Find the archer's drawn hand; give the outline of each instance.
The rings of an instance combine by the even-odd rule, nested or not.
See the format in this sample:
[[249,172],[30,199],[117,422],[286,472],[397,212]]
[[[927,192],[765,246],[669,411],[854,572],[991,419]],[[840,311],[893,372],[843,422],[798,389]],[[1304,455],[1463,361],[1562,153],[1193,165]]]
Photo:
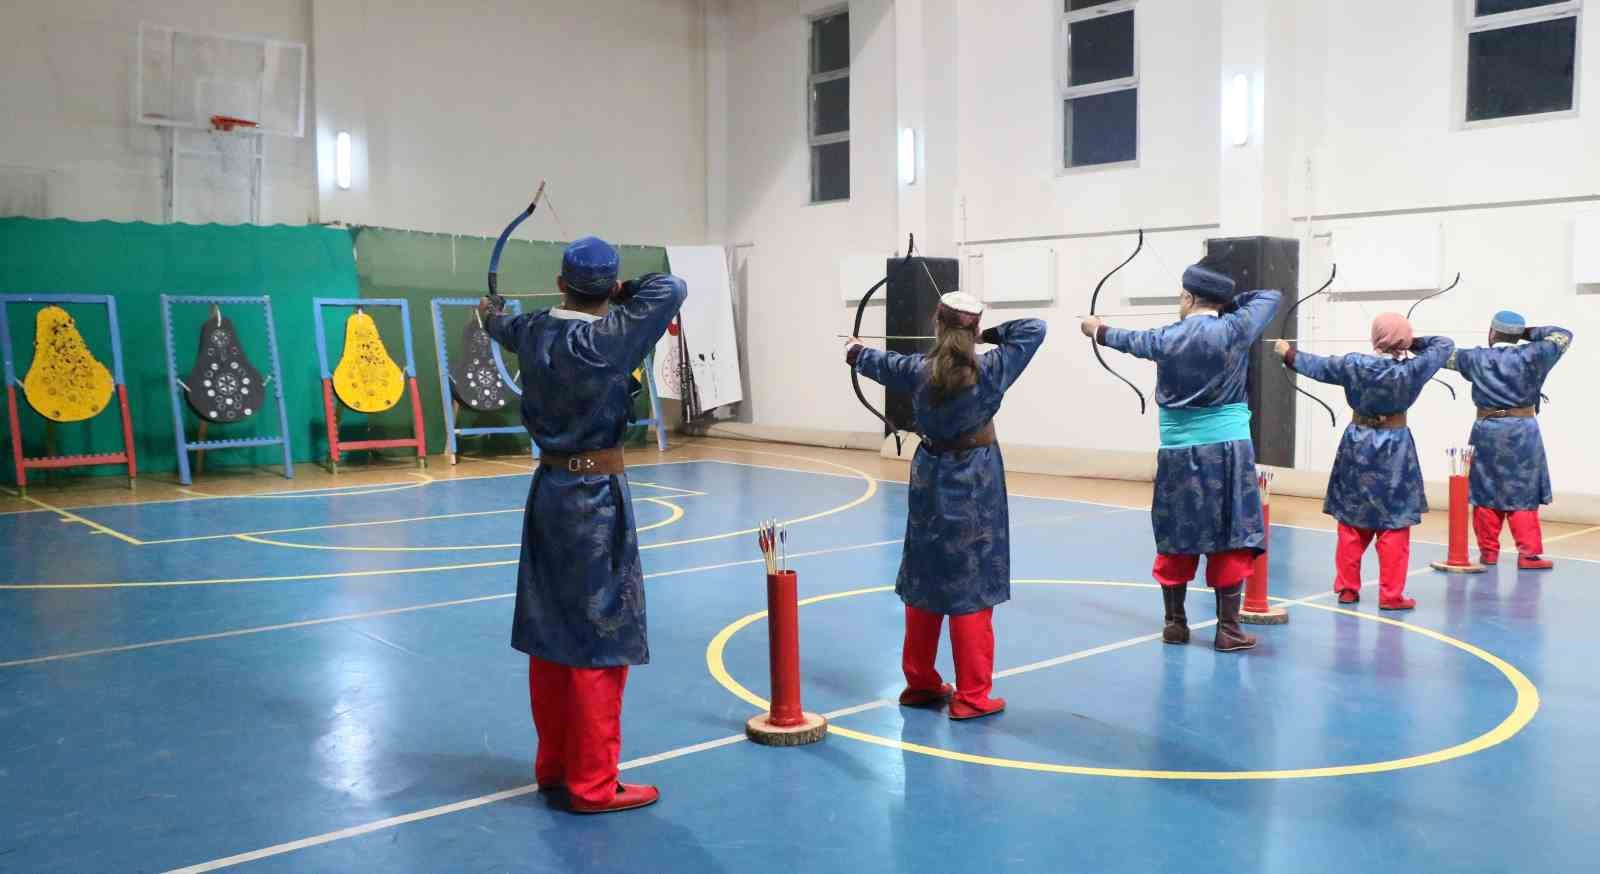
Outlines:
[[1083,334],[1090,339],[1095,339],[1100,329],[1105,323],[1097,317],[1090,316],[1083,319],[1080,326]]

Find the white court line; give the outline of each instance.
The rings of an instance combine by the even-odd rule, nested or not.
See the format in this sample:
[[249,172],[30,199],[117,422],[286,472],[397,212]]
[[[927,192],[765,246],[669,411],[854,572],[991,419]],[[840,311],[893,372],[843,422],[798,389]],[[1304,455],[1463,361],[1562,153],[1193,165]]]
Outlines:
[[[497,594],[313,619],[138,643],[0,662],[0,669],[141,650],[158,647],[221,639],[381,617],[514,598],[516,593]],[[752,559],[649,573],[643,576],[647,580],[746,565],[764,564],[765,559]],[[788,558],[797,559],[874,548],[903,542],[897,539],[810,551],[790,553]]]
[[[165,874],[199,874],[364,835],[410,823],[460,812],[537,792],[536,783],[515,788],[267,847],[169,871]],[[997,679],[1054,666],[1160,639],[1161,633],[1144,635],[999,672],[994,675]],[[746,736],[739,733],[620,763],[619,770],[624,771],[745,742]],[[830,720],[883,708],[895,703],[887,699],[876,699],[861,704],[828,712],[822,715]],[[1291,601],[1279,601],[1285,605],[1293,605],[1332,596],[1333,592],[1324,592]],[[1215,624],[1215,619],[1190,627],[1203,628]],[[1412,573],[1431,569],[1425,566]]]
[[[498,792],[276,845],[198,864],[170,870],[165,874],[200,874],[379,831],[410,823],[464,811],[538,792],[537,784],[527,784]],[[619,763],[619,772],[656,764],[685,756],[742,743],[748,740],[744,734],[736,734],[683,747]],[[889,700],[879,700],[824,714],[825,718],[832,719],[889,705]]]

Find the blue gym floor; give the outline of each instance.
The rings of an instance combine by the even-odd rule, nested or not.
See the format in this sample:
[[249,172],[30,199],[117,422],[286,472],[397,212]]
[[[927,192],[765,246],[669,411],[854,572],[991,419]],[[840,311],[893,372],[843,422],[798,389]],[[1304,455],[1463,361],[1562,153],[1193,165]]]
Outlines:
[[[237,864],[250,871],[1155,871],[1593,871],[1600,854],[1600,682],[1589,653],[1600,605],[1593,563],[1565,560],[1550,574],[1517,573],[1512,560],[1483,576],[1446,578],[1425,569],[1443,550],[1419,543],[1412,554],[1414,614],[1378,614],[1374,582],[1354,609],[1337,609],[1329,591],[1332,533],[1279,527],[1272,530],[1271,585],[1292,616],[1245,656],[1210,651],[1211,593],[1190,591],[1191,646],[1160,645],[1161,599],[1149,581],[1151,539],[1146,511],[1013,496],[1014,600],[995,611],[1003,716],[964,723],[897,706],[901,607],[892,592],[906,510],[906,488],[836,464],[720,450],[726,458],[631,466],[647,580],[652,663],[631,673],[624,713],[624,779],[659,784],[664,801],[648,810],[598,817],[568,815],[533,792],[525,659],[507,646],[526,474],[0,516],[0,727],[0,871],[202,871]],[[806,708],[831,714],[833,734],[815,746],[774,750],[742,741],[743,724],[767,689],[764,575],[751,526],[767,516],[790,519],[789,551],[800,582]]]

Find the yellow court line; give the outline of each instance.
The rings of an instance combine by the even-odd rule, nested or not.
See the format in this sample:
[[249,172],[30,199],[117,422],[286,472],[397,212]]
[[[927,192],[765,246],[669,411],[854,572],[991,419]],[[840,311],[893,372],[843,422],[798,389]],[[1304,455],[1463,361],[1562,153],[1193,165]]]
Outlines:
[[305,574],[159,581],[128,581],[106,582],[0,584],[0,590],[59,590],[137,588],[165,588],[207,585],[224,585],[267,582],[288,582],[330,579],[413,574],[511,566],[518,565],[517,559],[418,567],[351,570]]
[[[0,669],[176,645],[373,618],[515,598],[515,592],[497,594],[325,617],[272,625],[241,628],[224,631],[78,651],[73,651],[0,662]],[[647,580],[722,569],[736,566],[763,564],[765,559],[753,559],[648,573],[643,576]],[[790,554],[789,558],[796,559],[874,548],[901,541],[891,540],[822,549]]]
[[[1382,761],[1314,768],[1228,771],[1135,769],[1066,765],[970,754],[895,739],[830,724],[829,733],[870,744],[949,760],[1010,769],[1072,775],[1140,779],[1218,781],[1325,778],[1380,773],[1436,764],[1480,752],[1513,737],[1532,720],[1540,705],[1539,693],[1533,683],[1515,667],[1477,646],[1422,626],[1311,602],[1330,593],[1325,593],[1287,602],[1390,625],[1445,643],[1476,657],[1497,669],[1511,683],[1517,698],[1511,713],[1493,728],[1465,742],[1430,753]],[[732,694],[763,711],[769,708],[769,703],[733,679],[725,666],[724,651],[733,634],[768,615],[764,611],[745,616],[728,625],[713,638],[706,651],[706,664],[714,679]],[[1015,580],[1019,583],[1106,586],[1122,588],[1157,588],[1154,583],[1054,580]],[[892,591],[892,587],[880,586],[818,596],[798,601],[801,606],[872,593]],[[1035,663],[1041,667],[1052,666],[1068,659],[1064,658]],[[1128,644],[1158,639],[1154,634],[1124,642]],[[1119,647],[1114,645],[1085,652],[1095,654]]]
[[1600,532],[1600,525],[1596,525],[1591,527],[1561,535],[1544,539],[1544,543],[1548,544],[1597,532]]
[[28,495],[24,500],[46,510],[56,513],[65,520],[82,524],[94,530],[99,533],[108,535],[133,545],[143,545],[142,541],[65,509],[60,508]]
[[[363,552],[433,552],[520,548],[520,541],[511,543],[471,545],[414,546],[370,546],[298,543],[270,539],[252,534],[231,535],[237,540],[269,546],[309,550]],[[672,511],[668,518],[637,528],[635,533],[641,533],[674,524],[684,517],[686,511],[666,498],[642,497],[633,499],[637,503],[651,503],[667,507]],[[492,511],[496,513],[522,513],[522,507],[511,510]],[[319,530],[312,528],[299,530]]]
[[178,492],[195,498],[210,499],[292,499],[330,497],[347,497],[387,493],[417,488],[438,481],[426,473],[406,472],[405,475],[419,480],[412,483],[392,483],[369,486],[356,485],[327,487],[314,489],[277,491],[234,495],[221,495],[208,493],[186,487],[177,488]]

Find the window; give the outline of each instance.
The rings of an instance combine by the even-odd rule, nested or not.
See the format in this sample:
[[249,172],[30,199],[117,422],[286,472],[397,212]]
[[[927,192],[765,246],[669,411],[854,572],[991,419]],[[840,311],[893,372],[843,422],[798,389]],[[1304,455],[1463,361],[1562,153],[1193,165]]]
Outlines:
[[1066,0],[1061,25],[1062,57],[1061,96],[1063,111],[1063,167],[1071,168],[1132,162],[1137,159],[1138,78],[1135,21],[1135,0]]
[[1575,107],[1575,80],[1581,0],[1461,0],[1467,4],[1466,30],[1465,123],[1572,111]]
[[850,138],[849,15],[843,11],[812,20],[810,39],[810,73],[808,83],[808,132],[811,157],[811,199],[813,203],[847,200],[850,194]]

